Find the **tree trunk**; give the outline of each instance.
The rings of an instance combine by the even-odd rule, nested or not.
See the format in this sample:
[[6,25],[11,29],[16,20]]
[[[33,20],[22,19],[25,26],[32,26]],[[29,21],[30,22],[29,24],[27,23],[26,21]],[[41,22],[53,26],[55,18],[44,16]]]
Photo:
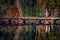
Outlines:
[[[22,17],[22,11],[20,5],[19,0],[16,0],[16,4],[14,5],[16,5],[19,12],[19,18]],[[14,40],[19,40],[19,34],[22,29],[22,26],[18,26],[16,32]],[[18,23],[21,23],[21,19],[20,22]]]

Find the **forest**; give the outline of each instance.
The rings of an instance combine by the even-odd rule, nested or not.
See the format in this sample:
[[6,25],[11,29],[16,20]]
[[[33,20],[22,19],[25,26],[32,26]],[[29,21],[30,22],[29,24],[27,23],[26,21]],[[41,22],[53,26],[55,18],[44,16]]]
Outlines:
[[[60,40],[60,0],[0,0],[0,36],[0,40]],[[59,18],[59,20],[51,20],[53,19],[49,20],[13,20],[9,19],[10,18],[29,18],[27,19],[32,18]],[[8,20],[4,19],[1,19],[2,18],[8,18],[8,19]],[[22,24],[22,26],[17,26],[19,24]],[[13,25],[11,24],[17,25],[15,26],[11,26]],[[50,24],[48,25],[42,25],[44,24]],[[35,24],[39,24],[40,25],[35,25]],[[10,25],[7,25],[8,24]],[[27,24],[29,25],[26,25]]]

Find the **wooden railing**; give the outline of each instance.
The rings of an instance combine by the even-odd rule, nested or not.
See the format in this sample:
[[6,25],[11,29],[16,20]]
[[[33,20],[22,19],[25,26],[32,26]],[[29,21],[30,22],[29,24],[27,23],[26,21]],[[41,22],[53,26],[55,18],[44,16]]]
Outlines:
[[[27,24],[29,23],[23,23],[26,21],[31,20],[35,21],[33,20],[38,20],[42,21],[47,20],[56,20],[54,21],[60,20],[60,18],[40,18],[34,17],[36,18],[30,18],[26,17],[24,18],[0,18],[0,26],[4,24],[1,23],[6,20],[8,20],[4,23],[9,22],[5,25],[12,26],[18,26],[29,25],[60,25],[60,24],[46,24],[42,23],[36,24],[35,23],[29,24],[31,23]],[[22,20],[24,22],[16,24],[14,23],[16,20],[19,20],[17,21]],[[2,22],[2,20],[3,20],[3,21]],[[12,20],[13,20],[13,21],[12,22]]]

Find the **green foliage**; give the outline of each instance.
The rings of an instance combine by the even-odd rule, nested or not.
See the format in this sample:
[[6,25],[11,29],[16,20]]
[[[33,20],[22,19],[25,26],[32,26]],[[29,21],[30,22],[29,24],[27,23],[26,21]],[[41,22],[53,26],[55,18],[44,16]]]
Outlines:
[[[38,1],[42,3],[35,2],[37,1],[35,0],[20,0],[21,7],[23,11],[23,16],[27,16],[40,17],[44,17],[45,10],[46,8],[50,10],[51,8],[51,11],[49,12],[53,13],[52,10],[54,10],[54,15],[55,13],[56,8],[59,8],[60,2],[59,4],[60,1],[59,0],[55,1],[57,0],[50,0],[40,1],[42,0]],[[38,4],[38,5],[37,6],[37,4]]]

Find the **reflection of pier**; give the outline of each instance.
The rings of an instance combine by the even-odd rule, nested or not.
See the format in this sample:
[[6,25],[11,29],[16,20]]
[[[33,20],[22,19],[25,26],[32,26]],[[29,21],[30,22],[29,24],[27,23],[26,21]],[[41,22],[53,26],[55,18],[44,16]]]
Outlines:
[[[38,17],[35,17],[36,18],[32,17],[32,18],[24,17],[24,18],[0,18],[0,26],[4,26],[5,25],[5,26],[17,26],[18,27],[19,26],[20,27],[20,26],[27,26],[28,25],[29,26],[29,25],[36,26],[36,28],[41,29],[41,30],[49,31],[50,32],[50,31],[54,26],[60,26],[60,23],[56,23],[56,21],[60,20],[60,18],[38,18]],[[38,23],[35,23],[35,22],[38,22]],[[47,21],[48,23],[45,22]],[[22,22],[20,23],[20,21]],[[46,26],[48,27],[46,28]],[[43,29],[41,29],[42,27]],[[46,30],[47,29],[47,30]]]

